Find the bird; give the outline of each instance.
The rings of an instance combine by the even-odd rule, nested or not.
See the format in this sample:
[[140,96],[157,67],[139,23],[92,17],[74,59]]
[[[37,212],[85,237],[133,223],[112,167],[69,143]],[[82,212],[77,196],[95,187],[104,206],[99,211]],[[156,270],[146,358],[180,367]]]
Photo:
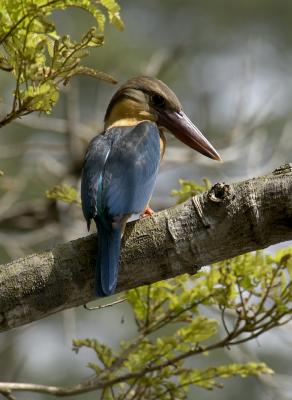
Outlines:
[[122,236],[128,219],[134,214],[139,214],[143,217],[153,214],[149,204],[155,185],[159,168],[165,149],[167,131],[188,146],[202,154],[214,160],[221,160],[219,154],[183,111],[180,102],[175,94],[165,83],[158,79],[146,76],[139,76],[130,79],[119,88],[110,101],[105,114],[103,132],[92,139],[88,147],[83,164],[81,179],[81,192],[82,208],[89,232],[92,219],[95,223],[98,233],[97,254],[95,270],[95,296],[100,297],[110,296],[116,292]]

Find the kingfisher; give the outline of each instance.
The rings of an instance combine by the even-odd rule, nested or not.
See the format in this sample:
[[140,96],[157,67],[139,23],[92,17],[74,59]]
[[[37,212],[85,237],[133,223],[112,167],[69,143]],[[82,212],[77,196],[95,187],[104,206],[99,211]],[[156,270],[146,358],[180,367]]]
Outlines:
[[111,99],[105,114],[103,132],[92,139],[87,150],[83,166],[81,181],[81,189],[82,209],[89,231],[92,219],[96,223],[98,234],[98,242],[97,257],[95,269],[95,293],[98,298],[114,294],[117,285],[121,240],[126,224],[132,214],[139,214],[142,218],[153,213],[149,204],[155,185],[160,163],[164,154],[166,142],[165,133],[169,132],[189,147],[214,160],[222,160],[214,148],[182,110],[182,106],[173,91],[162,81],[151,77],[140,76],[131,79],[121,86]]

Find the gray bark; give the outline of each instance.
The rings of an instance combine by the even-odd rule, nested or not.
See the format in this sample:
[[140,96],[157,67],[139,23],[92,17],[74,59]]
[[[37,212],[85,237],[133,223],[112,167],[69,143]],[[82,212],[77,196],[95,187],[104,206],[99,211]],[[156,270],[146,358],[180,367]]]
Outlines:
[[[185,203],[158,213],[148,218],[128,224],[123,239],[118,287],[118,292],[185,273],[195,274],[200,267],[253,250],[265,248],[270,245],[292,239],[292,164],[285,164],[269,175],[229,185],[218,183],[208,192],[190,199]],[[39,319],[64,309],[84,304],[94,299],[93,288],[93,275],[97,246],[96,234],[56,246],[52,250],[22,258],[0,267],[0,331],[4,331]]]

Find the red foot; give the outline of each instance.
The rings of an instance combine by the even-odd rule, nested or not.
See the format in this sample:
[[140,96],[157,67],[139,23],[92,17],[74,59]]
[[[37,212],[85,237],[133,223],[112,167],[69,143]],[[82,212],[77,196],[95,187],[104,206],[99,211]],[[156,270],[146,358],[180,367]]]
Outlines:
[[154,212],[150,207],[146,207],[143,213],[141,214],[140,215],[140,219],[148,217],[153,215],[154,213]]

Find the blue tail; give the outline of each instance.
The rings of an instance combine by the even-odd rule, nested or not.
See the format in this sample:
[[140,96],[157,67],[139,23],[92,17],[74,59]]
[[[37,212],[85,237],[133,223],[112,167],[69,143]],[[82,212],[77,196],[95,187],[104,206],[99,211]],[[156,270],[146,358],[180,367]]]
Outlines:
[[119,260],[121,243],[121,233],[120,229],[115,229],[109,230],[104,228],[102,224],[96,221],[98,232],[98,251],[96,267],[95,274],[95,293],[98,297],[102,297],[107,296],[114,294],[116,288],[117,282],[119,264]]

